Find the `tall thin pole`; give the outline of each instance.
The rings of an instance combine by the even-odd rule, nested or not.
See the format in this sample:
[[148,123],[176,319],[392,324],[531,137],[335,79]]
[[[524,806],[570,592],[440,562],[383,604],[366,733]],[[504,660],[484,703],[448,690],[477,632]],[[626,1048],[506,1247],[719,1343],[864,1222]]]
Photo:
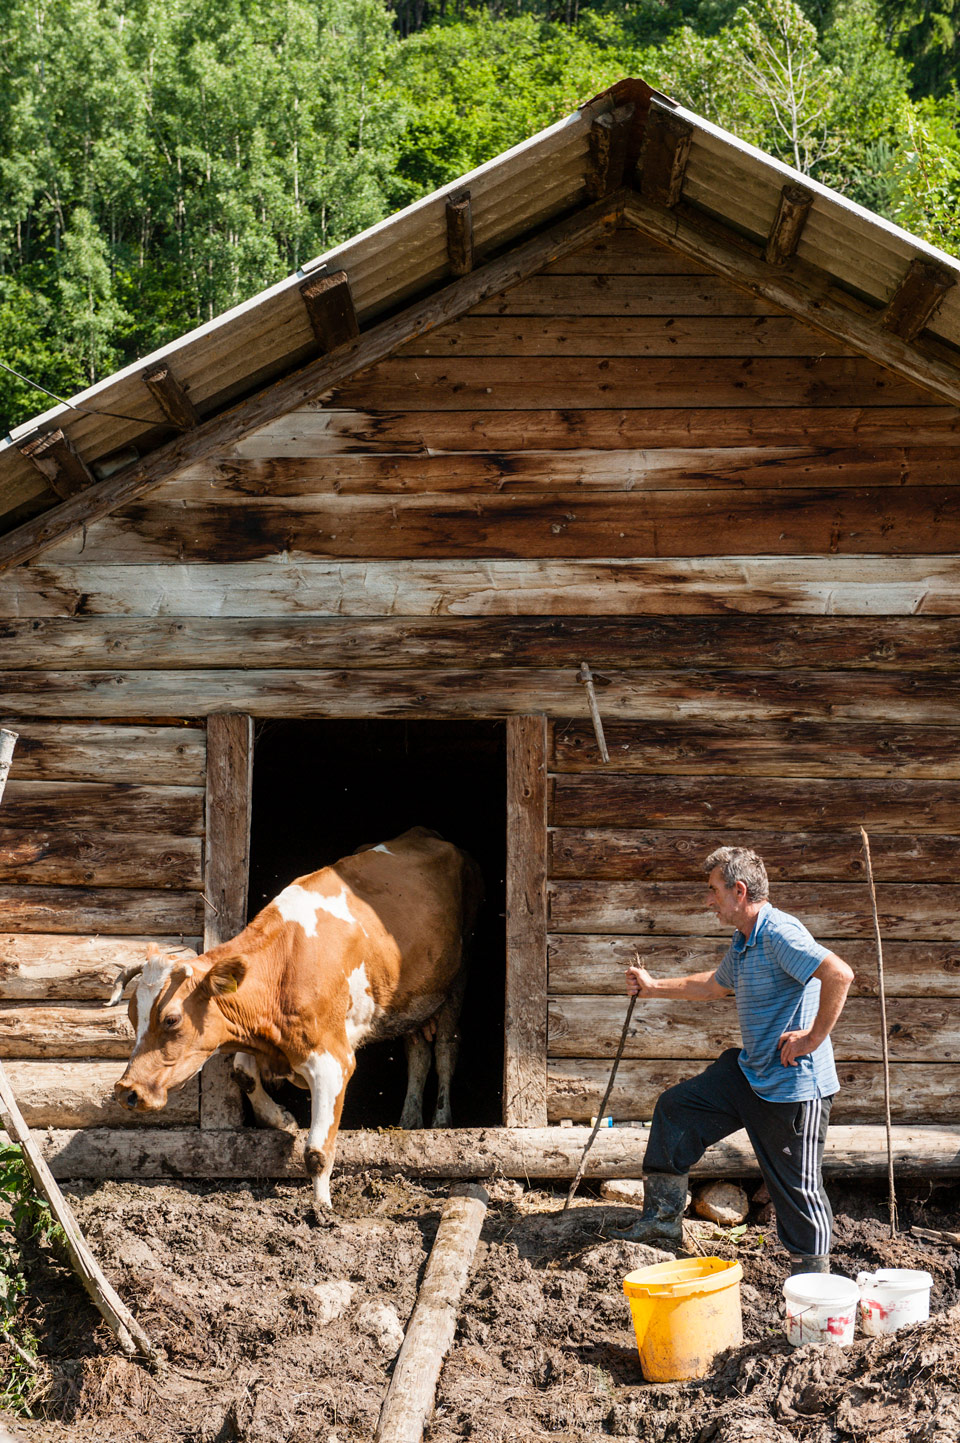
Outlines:
[[880,1010],[881,1036],[883,1068],[885,1120],[888,1164],[888,1182],[891,1238],[897,1235],[897,1209],[896,1205],[892,1141],[888,1038],[882,945],[869,841],[866,830],[861,826],[860,832],[871,902],[877,957],[878,991]]

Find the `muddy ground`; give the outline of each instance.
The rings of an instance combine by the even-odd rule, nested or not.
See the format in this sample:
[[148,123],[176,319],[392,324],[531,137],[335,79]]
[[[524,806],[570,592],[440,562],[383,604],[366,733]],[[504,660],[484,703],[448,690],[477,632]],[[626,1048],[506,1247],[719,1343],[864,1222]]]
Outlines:
[[[333,1188],[338,1220],[317,1224],[307,1184],[90,1184],[66,1189],[82,1226],[111,1280],[169,1359],[158,1376],[124,1359],[73,1278],[45,1257],[33,1261],[30,1322],[41,1343],[41,1377],[32,1400],[35,1421],[4,1419],[33,1443],[344,1443],[372,1438],[379,1407],[448,1189],[371,1176],[339,1177]],[[813,1443],[958,1443],[960,1423],[960,1251],[903,1234],[891,1241],[882,1192],[831,1188],[836,1214],[835,1269],[850,1276],[881,1265],[928,1269],[934,1276],[931,1321],[884,1339],[858,1340],[850,1349],[789,1349],[782,1334],[782,1289],[787,1257],[757,1216],[736,1243],[699,1219],[692,1225],[690,1247],[743,1262],[744,1345],[719,1358],[713,1375],[697,1383],[654,1385],[643,1382],[622,1283],[624,1274],[664,1255],[605,1238],[605,1229],[632,1215],[586,1193],[562,1216],[563,1193],[503,1181],[491,1184],[491,1203],[426,1439],[432,1442],[528,1443],[637,1437],[655,1443],[777,1443],[798,1438]],[[960,1190],[926,1186],[901,1189],[901,1227],[957,1228]]]

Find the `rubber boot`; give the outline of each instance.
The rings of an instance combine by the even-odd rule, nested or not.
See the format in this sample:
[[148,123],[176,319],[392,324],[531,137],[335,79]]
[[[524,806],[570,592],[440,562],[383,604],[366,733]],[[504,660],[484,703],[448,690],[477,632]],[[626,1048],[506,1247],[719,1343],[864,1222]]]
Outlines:
[[830,1273],[830,1255],[796,1255],[790,1254],[790,1276],[805,1273],[815,1273],[826,1274]]
[[644,1206],[640,1218],[628,1228],[610,1228],[609,1236],[675,1251],[682,1249],[682,1220],[687,1201],[688,1175],[675,1175],[663,1173],[649,1173],[644,1176]]

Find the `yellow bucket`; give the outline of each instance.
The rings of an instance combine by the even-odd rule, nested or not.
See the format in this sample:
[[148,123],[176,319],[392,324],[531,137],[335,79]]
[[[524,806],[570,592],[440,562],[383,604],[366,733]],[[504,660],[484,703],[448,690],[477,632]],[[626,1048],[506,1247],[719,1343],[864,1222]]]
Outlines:
[[647,1381],[658,1382],[690,1379],[705,1376],[716,1353],[742,1343],[742,1321],[740,1295],[741,1264],[712,1257],[661,1263],[637,1270],[626,1276],[623,1286],[630,1305],[643,1375]]

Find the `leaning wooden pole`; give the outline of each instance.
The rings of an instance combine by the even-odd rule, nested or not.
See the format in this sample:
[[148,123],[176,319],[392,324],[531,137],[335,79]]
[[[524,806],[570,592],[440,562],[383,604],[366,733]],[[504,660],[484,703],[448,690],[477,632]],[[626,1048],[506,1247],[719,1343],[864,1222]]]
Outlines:
[[[160,1356],[139,1324],[107,1281],[86,1242],[69,1206],[24,1121],[8,1079],[0,1061],[0,1120],[8,1136],[21,1147],[25,1162],[37,1190],[47,1201],[64,1234],[66,1252],[73,1268],[91,1299],[114,1333],[125,1353],[157,1363]],[[9,771],[17,734],[0,728],[0,801]]]
[[424,1277],[380,1414],[374,1443],[421,1443],[426,1421],[432,1409],[441,1368],[454,1336],[460,1300],[466,1284],[488,1204],[488,1194],[480,1185],[467,1183],[453,1187],[446,1203]]
[[897,1209],[896,1205],[892,1137],[892,1131],[888,1040],[883,956],[877,904],[869,841],[866,830],[861,826],[860,831],[871,903],[877,956],[878,988],[880,1015],[888,1173],[889,1212],[891,1237],[895,1237],[897,1232]]

